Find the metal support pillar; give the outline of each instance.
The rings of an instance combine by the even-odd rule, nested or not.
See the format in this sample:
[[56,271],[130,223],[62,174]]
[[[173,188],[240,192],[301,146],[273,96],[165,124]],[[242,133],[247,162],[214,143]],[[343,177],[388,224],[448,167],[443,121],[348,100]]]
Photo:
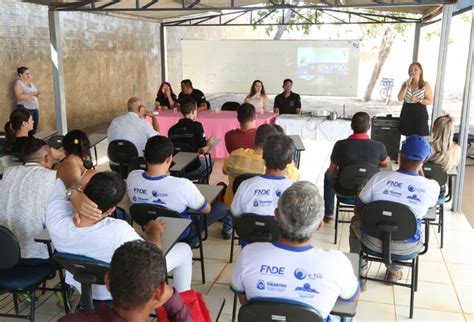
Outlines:
[[162,82],[168,81],[167,60],[167,56],[166,35],[166,27],[162,24],[160,24],[160,47],[161,67],[161,74]]
[[441,110],[443,101],[444,84],[445,76],[446,65],[448,50],[448,42],[449,38],[452,15],[454,7],[454,3],[449,5],[443,5],[443,11],[441,33],[440,39],[437,69],[436,82],[434,92],[434,99],[432,111],[432,115],[431,122],[433,123],[436,118],[441,114]]
[[416,62],[418,61],[419,49],[420,39],[421,27],[421,23],[419,22],[415,24],[414,44],[413,49],[413,57],[412,62]]
[[52,70],[53,78],[54,94],[56,121],[56,127],[59,133],[63,135],[67,133],[67,119],[66,106],[65,91],[63,70],[61,33],[60,28],[59,11],[49,11],[48,14],[49,28],[51,51]]
[[462,196],[463,192],[467,147],[467,141],[469,130],[470,109],[471,105],[473,87],[474,71],[473,61],[474,59],[474,5],[471,10],[472,14],[470,40],[466,69],[466,74],[463,97],[463,102],[461,116],[461,120],[459,132],[459,141],[462,153],[460,165],[458,169],[458,174],[455,187],[455,194],[453,194],[453,211],[457,212],[461,211]]

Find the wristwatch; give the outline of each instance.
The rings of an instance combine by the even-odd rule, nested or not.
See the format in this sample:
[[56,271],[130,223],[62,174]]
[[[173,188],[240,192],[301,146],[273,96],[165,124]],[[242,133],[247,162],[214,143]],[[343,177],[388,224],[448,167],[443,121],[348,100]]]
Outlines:
[[71,200],[70,199],[74,190],[81,192],[80,188],[72,187],[69,188],[67,188],[65,192],[65,196],[67,200]]

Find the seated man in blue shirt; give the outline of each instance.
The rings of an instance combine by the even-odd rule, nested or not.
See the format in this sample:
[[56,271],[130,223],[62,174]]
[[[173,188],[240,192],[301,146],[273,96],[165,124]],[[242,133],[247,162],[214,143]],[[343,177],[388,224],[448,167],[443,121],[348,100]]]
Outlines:
[[193,322],[190,311],[179,294],[166,282],[166,272],[165,257],[162,251],[155,245],[149,242],[138,240],[125,243],[114,252],[110,266],[110,272],[106,274],[105,282],[107,289],[111,292],[113,301],[112,308],[103,303],[91,312],[71,314],[59,319],[59,322],[77,322],[81,321],[100,322],[106,321],[113,322],[147,322],[151,311],[163,306],[170,320],[177,322]]
[[278,201],[278,207],[275,211],[275,215],[280,231],[280,238],[278,242],[268,243],[252,243],[243,248],[237,261],[232,279],[231,288],[238,296],[242,304],[251,299],[262,297],[301,302],[311,306],[317,310],[326,321],[333,321],[329,314],[339,296],[346,301],[355,301],[359,294],[359,283],[349,260],[342,252],[335,250],[324,250],[316,248],[311,245],[311,238],[313,233],[323,226],[322,199],[315,185],[306,181],[298,181],[285,190]]
[[[147,171],[137,170],[130,172],[127,179],[127,187],[128,195],[132,204],[143,203],[158,205],[177,212],[184,218],[190,219],[191,217],[188,213],[190,209],[205,215],[207,220],[207,225],[210,226],[226,215],[226,209],[223,203],[219,202],[214,202],[211,206],[195,185],[189,180],[184,178],[169,176],[168,173],[172,161],[173,143],[167,138],[163,136],[154,136],[147,141],[144,154],[147,165]],[[189,244],[193,244],[197,240],[198,232],[195,223],[185,239]],[[196,220],[195,216],[191,219]]]

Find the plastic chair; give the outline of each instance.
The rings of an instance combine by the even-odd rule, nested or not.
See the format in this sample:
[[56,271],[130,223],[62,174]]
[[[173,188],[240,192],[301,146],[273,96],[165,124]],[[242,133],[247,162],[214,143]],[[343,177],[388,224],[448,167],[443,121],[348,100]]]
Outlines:
[[[278,224],[273,216],[265,216],[248,213],[245,213],[238,217],[234,220],[231,247],[231,262],[232,258],[234,241],[235,232],[241,240],[245,240],[247,243],[260,242],[271,242],[278,241],[280,236]],[[237,297],[234,293],[232,317],[232,321],[234,322],[237,305]],[[257,319],[248,321],[261,321]],[[239,314],[239,322],[240,320],[240,312]]]
[[92,284],[100,285],[104,285],[104,280],[105,274],[110,270],[110,264],[108,263],[84,256],[71,254],[68,253],[56,252],[53,256],[54,261],[61,267],[73,274],[74,279],[80,283],[81,283],[81,300],[83,307],[81,308],[85,311],[89,311],[94,309],[94,305],[92,295]]
[[374,174],[380,171],[378,167],[374,165],[366,163],[361,163],[363,164],[350,165],[343,168],[338,175],[334,188],[336,192],[336,203],[335,226],[334,244],[337,244],[338,226],[339,222],[345,223],[349,223],[350,221],[339,220],[339,212],[354,212],[355,198],[364,186]]
[[110,161],[109,165],[112,170],[119,173],[122,177],[122,178],[126,179],[128,174],[128,164],[131,159],[138,156],[138,151],[134,144],[129,141],[125,140],[115,140],[110,142],[107,150],[107,154]]
[[[1,317],[12,317],[26,319],[32,321],[35,319],[35,293],[37,289],[55,291],[63,290],[63,300],[67,303],[64,284],[61,289],[41,287],[38,286],[55,277],[55,267],[52,261],[39,259],[22,259],[19,242],[13,233],[6,227],[0,225],[0,289],[1,293],[7,292],[13,295],[15,310],[16,314],[4,313],[0,313]],[[17,294],[27,294],[31,300],[29,313],[26,315],[19,314]],[[70,312],[66,303],[65,308],[66,314]]]
[[259,298],[257,299],[253,299],[249,301],[240,308],[238,316],[238,322],[245,322],[256,321],[263,322],[284,321],[289,322],[323,322],[324,320],[320,313],[312,307],[303,303],[299,303],[294,301],[288,301],[283,299],[265,298]]
[[[134,204],[130,207],[129,211],[132,218],[134,222],[141,226],[145,226],[148,221],[153,220],[161,216],[161,217],[182,218],[180,214],[177,212],[157,205],[141,203],[142,204]],[[207,232],[206,217],[207,216],[203,215],[204,219],[204,228],[199,217],[197,220],[193,220],[193,224],[195,224],[198,232],[198,240],[196,241],[192,240],[187,242],[192,248],[199,249],[200,254],[199,257],[193,258],[193,260],[200,261],[201,265],[202,281],[204,285],[205,281],[205,266],[204,259],[203,242],[207,237]],[[202,232],[204,230],[205,235],[204,239],[202,236]],[[200,214],[196,214],[197,216],[201,216]]]
[[146,171],[147,170],[147,166],[146,161],[144,158],[145,157],[133,157],[133,158],[129,160],[128,167],[128,175],[131,171],[138,170],[142,170]]
[[62,141],[64,137],[64,135],[52,135],[48,140],[48,142],[47,142],[50,147],[55,149],[59,149],[63,146]]
[[[234,194],[235,195],[238,188],[242,182],[253,177],[260,175],[261,174],[251,173],[246,173],[238,176],[234,179],[232,187],[232,190]],[[233,259],[233,253],[234,249],[235,239],[240,240],[240,238],[236,236],[235,235],[234,227],[231,236],[231,247],[230,252],[229,263],[232,263]],[[229,189],[229,188],[230,187],[226,188]]]
[[228,101],[223,104],[221,108],[222,111],[237,111],[240,106],[240,103],[233,101]]
[[416,233],[417,227],[417,221],[413,212],[406,206],[402,204],[389,201],[377,201],[367,204],[363,211],[362,220],[362,226],[366,234],[373,237],[381,239],[382,243],[382,253],[378,253],[362,245],[361,257],[365,257],[366,261],[373,261],[386,264],[395,264],[411,268],[411,276],[410,283],[391,282],[379,279],[373,277],[361,276],[361,278],[374,281],[381,281],[385,283],[407,287],[411,289],[410,298],[410,318],[413,318],[414,296],[414,292],[416,291],[418,278],[418,255],[426,252],[428,243],[428,235],[425,236],[425,251],[406,255],[400,255],[392,254],[391,246],[393,241],[403,241],[408,239]]
[[423,171],[426,178],[435,180],[439,184],[441,192],[437,202],[436,208],[436,212],[438,216],[438,222],[430,223],[432,225],[438,226],[438,232],[441,236],[440,248],[443,248],[444,242],[444,204],[446,200],[445,197],[445,189],[448,178],[448,176],[441,166],[438,165],[431,162],[426,162],[428,163],[423,164]]

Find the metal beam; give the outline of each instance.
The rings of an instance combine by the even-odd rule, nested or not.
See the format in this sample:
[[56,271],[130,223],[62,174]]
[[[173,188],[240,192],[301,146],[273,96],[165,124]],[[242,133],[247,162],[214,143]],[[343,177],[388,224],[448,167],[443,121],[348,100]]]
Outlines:
[[464,184],[465,171],[467,151],[467,142],[469,130],[470,110],[471,106],[474,74],[474,68],[473,64],[474,58],[474,6],[471,8],[472,12],[470,40],[467,60],[466,69],[466,75],[464,88],[463,101],[459,134],[459,142],[461,146],[461,161],[455,187],[455,194],[453,194],[453,211],[457,212],[461,212],[462,199]]
[[67,125],[67,117],[66,106],[65,91],[63,71],[61,32],[60,29],[60,25],[59,12],[55,11],[49,11],[48,13],[49,29],[51,50],[52,70],[53,77],[54,95],[56,122],[56,127],[59,133],[64,135],[68,132]]
[[167,56],[166,35],[166,31],[165,27],[162,23],[160,26],[160,50],[161,70],[161,74],[162,82],[168,81],[167,62]]
[[434,121],[441,113],[444,94],[444,85],[446,66],[447,57],[448,51],[448,46],[451,22],[454,4],[443,6],[443,12],[441,32],[439,47],[438,62],[437,66],[438,66],[434,91],[434,99],[431,118],[433,124]]
[[414,44],[413,49],[413,55],[412,62],[416,62],[418,61],[419,49],[420,40],[421,26],[421,22],[420,24],[419,22],[415,24]]

